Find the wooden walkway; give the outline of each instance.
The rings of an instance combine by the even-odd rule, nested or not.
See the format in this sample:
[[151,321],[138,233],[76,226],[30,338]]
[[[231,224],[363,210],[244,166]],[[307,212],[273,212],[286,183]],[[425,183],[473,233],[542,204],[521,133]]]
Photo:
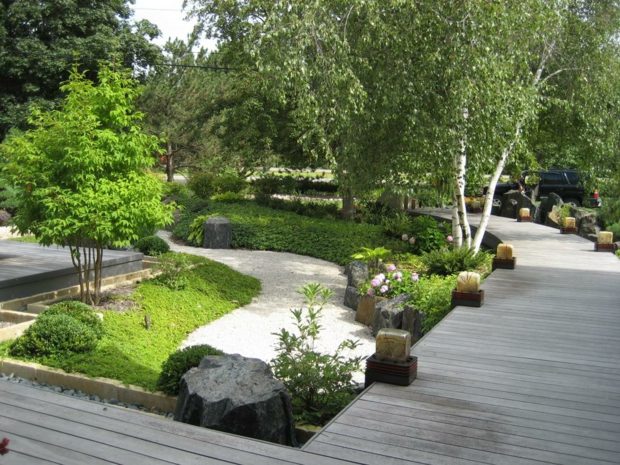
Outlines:
[[419,358],[418,379],[408,388],[375,383],[301,451],[172,422],[156,416],[86,401],[0,381],[0,437],[9,436],[11,452],[0,458],[0,465],[31,464],[195,464],[230,463],[251,465],[289,463],[312,465],[346,463],[379,464],[595,464],[620,463],[620,261],[611,254],[595,253],[591,242],[574,236],[563,236],[551,228],[494,217],[489,230],[516,247],[517,270],[497,270],[484,284],[486,302],[482,308],[457,308],[412,349]]
[[375,384],[329,425],[305,450],[366,464],[415,463],[434,464],[593,464],[620,463],[620,261],[610,253],[595,253],[591,242],[575,236],[560,235],[559,231],[538,225],[493,216],[490,232],[515,246],[517,270],[497,270],[484,282],[485,304],[480,308],[458,307],[413,348],[413,353],[419,357],[418,378],[409,388]]

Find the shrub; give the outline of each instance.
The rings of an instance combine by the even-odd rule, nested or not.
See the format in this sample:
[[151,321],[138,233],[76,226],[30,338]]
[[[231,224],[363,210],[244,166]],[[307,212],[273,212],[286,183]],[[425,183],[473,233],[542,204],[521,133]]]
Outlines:
[[197,367],[205,356],[216,355],[221,355],[224,353],[208,345],[197,345],[184,348],[172,353],[164,363],[163,362],[161,373],[157,381],[157,389],[162,391],[170,395],[178,395],[179,391],[179,384],[182,377],[186,372],[192,368]]
[[192,220],[189,230],[189,233],[187,237],[188,242],[192,245],[197,246],[202,246],[204,243],[204,225],[205,221],[211,217],[211,215],[200,215]]
[[57,315],[67,315],[79,321],[89,327],[94,332],[98,339],[102,337],[104,332],[103,324],[100,318],[96,314],[92,307],[79,301],[63,301],[52,305],[42,313],[46,316]]
[[465,247],[449,249],[444,248],[425,253],[421,258],[426,267],[429,274],[446,276],[458,273],[462,271],[479,271],[483,273],[488,272],[488,267],[491,259],[491,255],[485,252],[480,252],[474,255],[472,250]]
[[409,236],[415,238],[415,242],[413,245],[413,249],[415,253],[422,253],[427,252],[441,248],[445,243],[446,233],[438,221],[429,216],[422,215],[412,219],[410,226],[411,228]]
[[447,277],[435,275],[421,278],[416,287],[416,291],[413,295],[413,301],[416,308],[424,313],[422,329],[424,333],[428,332],[450,312],[451,308],[451,295],[452,291],[456,286],[456,276],[447,276]]
[[198,172],[193,174],[190,178],[188,183],[188,187],[192,190],[197,197],[203,199],[208,199],[214,192],[214,176],[209,173]]
[[258,195],[255,197],[257,204],[279,210],[290,211],[305,216],[316,218],[329,218],[334,219],[338,218],[339,210],[339,204],[334,202],[326,201],[307,201],[299,199],[287,199],[275,198],[265,195]]
[[34,324],[27,329],[22,336],[13,343],[10,349],[10,354],[17,356],[49,356],[62,355],[68,353],[82,353],[91,351],[97,346],[98,338],[94,331],[85,324],[68,314],[44,314],[38,317]]
[[413,219],[405,213],[401,212],[392,216],[386,217],[381,221],[381,225],[385,234],[398,238],[401,238],[404,234],[411,235],[413,231]]
[[134,244],[134,248],[146,255],[153,256],[157,256],[167,252],[171,249],[170,248],[166,241],[161,238],[157,236],[148,236],[140,239]]
[[361,357],[344,358],[343,351],[357,347],[358,342],[348,339],[341,342],[334,354],[322,354],[313,349],[321,328],[319,322],[323,307],[333,293],[315,282],[304,286],[302,292],[306,301],[306,309],[295,309],[291,311],[298,334],[294,334],[284,329],[277,333],[278,341],[276,345],[277,356],[271,362],[274,375],[283,382],[291,394],[294,414],[297,420],[314,424],[323,424],[333,417],[352,400],[355,394],[351,375],[360,369]]
[[162,198],[167,201],[173,201],[179,204],[184,204],[192,197],[193,193],[191,189],[187,185],[176,182],[166,182],[162,184],[164,185],[163,190]]
[[619,222],[608,225],[605,229],[608,231],[612,231],[614,238],[615,241],[620,241],[620,222]]
[[189,282],[186,273],[191,267],[192,265],[191,257],[185,254],[179,253],[169,253],[161,256],[157,265],[157,270],[161,272],[155,279],[158,282],[173,290],[183,290],[188,286]]
[[212,183],[213,187],[214,193],[220,194],[227,193],[240,193],[246,187],[246,183],[244,179],[240,177],[238,173],[231,171],[225,171],[214,178]]

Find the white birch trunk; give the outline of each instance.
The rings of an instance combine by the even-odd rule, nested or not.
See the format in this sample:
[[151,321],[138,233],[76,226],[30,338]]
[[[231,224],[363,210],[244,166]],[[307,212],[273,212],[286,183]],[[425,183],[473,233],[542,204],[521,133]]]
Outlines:
[[452,227],[453,245],[456,247],[461,247],[463,238],[462,237],[462,232],[461,225],[459,220],[457,199],[456,190],[453,190],[453,195],[452,218]]
[[[482,216],[475,236],[473,242],[473,246],[474,254],[478,252],[481,246],[482,241],[487,228],[490,217],[495,188],[508,159],[521,136],[524,121],[521,120],[517,122],[513,140],[505,147],[497,164],[495,170],[488,187]],[[543,51],[540,62],[532,81],[532,87],[537,88],[541,82],[541,78],[547,62],[555,48],[555,41],[552,41]]]
[[[459,223],[462,231],[462,241],[460,246],[471,247],[471,231],[466,210],[465,195],[467,155],[467,140],[465,135],[460,141],[460,149],[458,154],[455,159],[455,173],[454,186],[456,198],[456,204]],[[466,123],[469,115],[467,107],[463,111],[463,118]]]

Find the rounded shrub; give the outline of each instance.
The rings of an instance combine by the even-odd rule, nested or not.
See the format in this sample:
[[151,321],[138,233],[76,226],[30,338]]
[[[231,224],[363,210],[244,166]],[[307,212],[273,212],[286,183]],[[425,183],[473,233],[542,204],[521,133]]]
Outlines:
[[214,177],[210,173],[199,172],[192,175],[189,180],[188,186],[194,193],[198,197],[204,199],[208,199],[214,192]]
[[9,351],[11,355],[20,356],[51,356],[69,353],[80,353],[92,351],[97,346],[98,338],[94,331],[81,321],[66,314],[47,314],[43,313],[26,332],[12,344]]
[[134,248],[146,255],[153,256],[157,256],[168,252],[170,248],[166,241],[161,238],[157,236],[148,236],[140,239],[134,244]]
[[217,176],[213,179],[213,186],[214,192],[219,194],[230,193],[239,193],[246,187],[246,183],[244,179],[239,176],[236,172],[231,171],[227,171]]
[[102,338],[104,331],[103,324],[100,318],[96,314],[91,306],[81,302],[68,300],[51,305],[48,309],[44,311],[42,315],[48,316],[55,315],[67,315],[77,320],[92,330],[98,339]]
[[205,344],[187,347],[171,354],[163,364],[161,373],[157,383],[157,388],[162,391],[170,395],[177,395],[179,392],[179,386],[182,376],[190,369],[198,366],[203,358],[210,355],[223,355],[221,351]]

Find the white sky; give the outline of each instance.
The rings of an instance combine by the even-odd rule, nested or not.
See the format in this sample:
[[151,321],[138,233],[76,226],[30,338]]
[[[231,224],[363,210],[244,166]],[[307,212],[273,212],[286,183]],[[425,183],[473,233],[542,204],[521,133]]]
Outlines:
[[[195,21],[185,21],[185,14],[182,9],[183,0],[135,0],[133,7],[135,20],[146,19],[158,26],[163,35],[153,41],[162,47],[169,38],[178,38],[183,40],[187,39],[188,34],[192,31]],[[215,50],[215,44],[211,41],[204,40],[201,44],[211,50]]]

